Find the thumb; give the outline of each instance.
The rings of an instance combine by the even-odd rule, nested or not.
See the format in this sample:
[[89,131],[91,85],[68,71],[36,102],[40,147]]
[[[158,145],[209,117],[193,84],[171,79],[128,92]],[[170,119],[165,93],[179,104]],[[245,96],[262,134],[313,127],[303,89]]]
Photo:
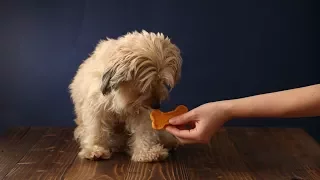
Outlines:
[[194,120],[194,116],[193,113],[194,115],[193,111],[189,111],[189,112],[183,114],[176,117],[171,118],[169,121],[170,124],[175,125],[180,125],[185,124],[193,120]]

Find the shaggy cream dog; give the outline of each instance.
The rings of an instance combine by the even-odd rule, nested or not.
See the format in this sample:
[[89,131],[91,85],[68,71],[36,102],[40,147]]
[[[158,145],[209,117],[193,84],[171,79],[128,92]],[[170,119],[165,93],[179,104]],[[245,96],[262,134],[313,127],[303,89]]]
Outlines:
[[178,142],[172,135],[162,131],[157,131],[152,129],[151,122],[149,115],[151,108],[159,108],[159,104],[168,97],[170,91],[176,84],[180,77],[182,61],[178,47],[171,43],[170,39],[159,33],[150,33],[145,31],[139,32],[134,31],[116,39],[108,39],[100,41],[94,51],[80,66],[72,82],[69,87],[75,111],[77,128],[75,130],[74,135],[80,144],[81,151],[79,153],[80,158],[95,159],[106,159],[110,158],[113,152],[124,150],[130,154],[133,161],[142,162],[147,162],[163,160],[168,156],[169,149],[176,146]]

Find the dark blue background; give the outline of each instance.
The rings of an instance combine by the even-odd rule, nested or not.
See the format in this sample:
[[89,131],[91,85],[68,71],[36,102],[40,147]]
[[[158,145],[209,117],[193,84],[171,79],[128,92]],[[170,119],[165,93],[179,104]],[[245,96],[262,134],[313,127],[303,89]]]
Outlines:
[[[70,1],[62,0],[51,1],[29,0],[1,0],[0,5],[0,18],[1,22],[0,35],[1,39],[0,82],[0,120],[2,129],[11,126],[73,126],[73,111],[67,87],[79,65],[93,50],[99,39],[106,37],[116,37],[124,34],[129,31],[144,29],[148,31],[162,32],[171,37],[173,42],[179,46],[184,60],[182,78],[180,83],[171,94],[171,101],[167,102],[165,108],[169,109],[178,104],[184,104],[192,108],[209,101],[235,98],[309,85],[319,83],[320,78],[318,52],[317,6],[316,1],[303,1],[299,0],[281,1],[277,0],[259,1],[241,1],[237,0],[221,1],[213,0],[209,1],[164,0],[160,1],[150,0],[74,0]],[[269,120],[265,119],[237,120],[232,121],[226,125],[240,125],[302,127],[307,129],[311,134],[316,136],[316,127],[320,125],[320,120],[316,118],[305,118],[296,120],[280,119]]]

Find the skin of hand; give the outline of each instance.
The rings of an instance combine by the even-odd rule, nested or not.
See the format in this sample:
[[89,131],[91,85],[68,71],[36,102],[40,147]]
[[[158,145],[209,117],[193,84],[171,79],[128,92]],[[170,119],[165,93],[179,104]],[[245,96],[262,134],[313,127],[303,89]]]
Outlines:
[[[170,119],[169,123],[172,125],[166,127],[167,131],[175,136],[182,144],[201,143],[205,144],[209,142],[213,134],[217,132],[223,124],[231,118],[226,111],[228,109],[224,106],[223,102],[210,102],[212,103],[207,103],[195,108],[188,112],[184,114],[174,118]],[[194,127],[191,129],[186,129],[181,127],[186,124],[188,124]]]
[[[213,134],[217,132],[223,124],[232,119],[237,118],[252,118],[267,117],[272,118],[276,117],[285,118],[307,117],[320,116],[320,84],[298,88],[276,92],[236,99],[207,103],[200,106],[180,116],[173,118],[169,121],[171,125],[166,128],[167,131],[175,136],[182,144],[199,143],[208,143],[210,140]],[[192,129],[179,128],[188,123],[194,124]]]

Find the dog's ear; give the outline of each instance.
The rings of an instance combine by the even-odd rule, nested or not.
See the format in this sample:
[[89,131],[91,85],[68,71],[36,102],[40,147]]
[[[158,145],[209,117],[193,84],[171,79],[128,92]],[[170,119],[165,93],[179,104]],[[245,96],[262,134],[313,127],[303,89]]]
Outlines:
[[101,80],[101,84],[100,89],[103,95],[107,94],[107,93],[111,92],[112,89],[115,88],[112,82],[111,83],[112,78],[114,75],[114,71],[111,67],[111,69],[108,69],[103,75]]

